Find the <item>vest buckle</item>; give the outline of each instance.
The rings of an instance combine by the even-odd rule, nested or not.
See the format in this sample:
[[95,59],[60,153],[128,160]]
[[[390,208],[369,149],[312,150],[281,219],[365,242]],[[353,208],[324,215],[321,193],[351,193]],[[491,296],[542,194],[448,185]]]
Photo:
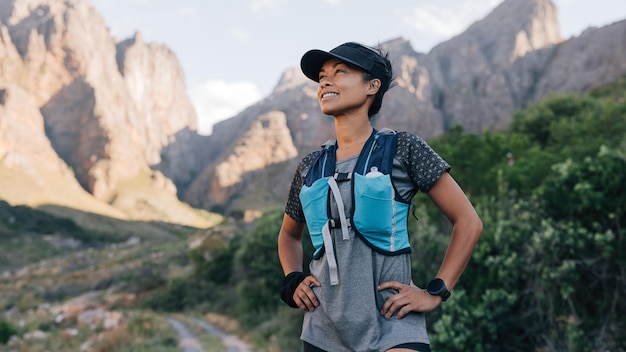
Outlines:
[[342,173],[336,172],[334,175],[335,180],[338,182],[342,182],[351,180],[352,174],[351,172],[344,172]]

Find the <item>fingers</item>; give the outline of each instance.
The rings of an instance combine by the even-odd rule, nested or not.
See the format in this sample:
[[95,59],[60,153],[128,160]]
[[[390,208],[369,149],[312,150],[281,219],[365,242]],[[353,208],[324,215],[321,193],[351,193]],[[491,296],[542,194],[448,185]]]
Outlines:
[[385,290],[388,289],[394,289],[398,291],[407,286],[407,285],[401,283],[397,281],[388,281],[381,283],[378,287],[379,291]]
[[388,298],[383,305],[381,309],[381,315],[388,319],[396,313],[396,319],[401,319],[411,312],[428,312],[433,310],[442,302],[438,297],[430,295],[424,290],[414,285],[407,285],[397,282],[386,282],[379,285],[379,290],[391,288],[397,289],[398,293]]
[[294,301],[300,309],[307,311],[312,311],[320,304],[316,296],[311,287],[321,286],[318,280],[311,276],[309,276],[299,284],[294,293]]
[[[388,298],[383,305],[381,309],[381,315],[388,319],[392,317],[396,311],[398,311],[409,304],[409,302],[405,296],[399,293]],[[398,319],[401,317],[397,316],[395,317]]]

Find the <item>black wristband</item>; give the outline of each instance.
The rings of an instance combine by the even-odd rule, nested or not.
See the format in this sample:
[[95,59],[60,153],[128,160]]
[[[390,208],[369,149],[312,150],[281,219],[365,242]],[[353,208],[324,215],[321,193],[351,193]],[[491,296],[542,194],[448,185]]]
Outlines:
[[281,300],[285,302],[288,305],[293,308],[298,308],[297,304],[294,302],[293,297],[295,291],[297,287],[308,275],[302,272],[291,272],[284,278],[282,286],[280,290]]

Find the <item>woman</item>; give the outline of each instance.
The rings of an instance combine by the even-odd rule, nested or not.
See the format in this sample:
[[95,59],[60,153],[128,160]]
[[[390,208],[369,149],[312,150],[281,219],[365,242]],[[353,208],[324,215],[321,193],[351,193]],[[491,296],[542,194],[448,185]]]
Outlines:
[[[420,138],[412,133],[374,130],[369,120],[381,109],[383,96],[393,83],[391,63],[382,51],[354,43],[345,43],[327,52],[319,50],[308,51],[301,59],[301,69],[307,77],[319,83],[317,91],[321,112],[334,117],[336,142],[308,155],[300,162],[292,183],[278,240],[278,252],[285,277],[280,296],[287,304],[305,311],[301,338],[304,342],[304,351],[430,351],[424,315],[446,300],[464,270],[482,230],[482,223],[468,199],[448,172],[450,167]],[[451,240],[439,271],[424,289],[414,285],[411,278],[407,221],[411,199],[417,191],[425,192],[453,224]],[[303,273],[302,232],[307,225],[315,250],[309,275]]]

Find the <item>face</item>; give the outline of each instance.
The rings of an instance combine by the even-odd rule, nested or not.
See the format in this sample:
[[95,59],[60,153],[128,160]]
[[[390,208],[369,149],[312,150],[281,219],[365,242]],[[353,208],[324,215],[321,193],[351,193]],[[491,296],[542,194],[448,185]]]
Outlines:
[[319,75],[318,98],[321,109],[324,114],[336,116],[357,112],[364,112],[366,116],[372,100],[377,91],[376,84],[380,82],[377,80],[366,82],[363,76],[364,72],[354,66],[350,66],[338,59],[332,59],[325,62],[320,71]]

